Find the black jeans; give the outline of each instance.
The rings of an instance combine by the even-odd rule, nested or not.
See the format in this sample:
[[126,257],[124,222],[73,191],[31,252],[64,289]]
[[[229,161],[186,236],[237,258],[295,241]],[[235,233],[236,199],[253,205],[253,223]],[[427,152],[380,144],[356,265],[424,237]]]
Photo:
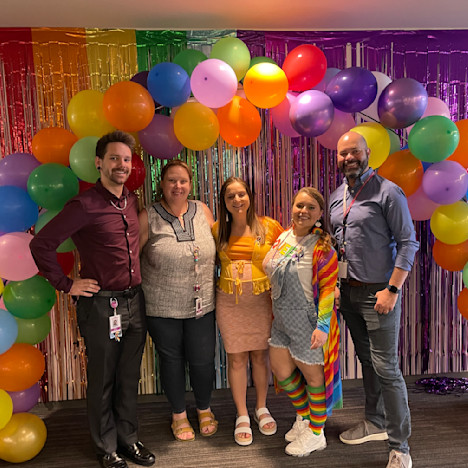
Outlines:
[[207,409],[210,404],[215,372],[214,367],[215,339],[215,315],[213,311],[198,319],[177,319],[153,317],[147,317],[148,329],[160,357],[160,370],[162,387],[171,405],[173,413],[181,413],[186,410],[185,397],[185,363],[188,362],[190,381],[195,397],[197,408],[201,410]]
[[91,298],[80,296],[77,306],[77,318],[81,334],[85,341],[88,360],[87,369],[88,380],[87,397],[88,418],[91,436],[98,454],[115,452],[118,444],[129,445],[138,441],[137,430],[137,402],[140,367],[147,331],[144,296],[141,290],[134,298],[118,297],[117,313],[121,315],[122,336],[119,342],[109,337],[109,316],[113,315],[113,310],[110,306],[108,297],[95,296]]

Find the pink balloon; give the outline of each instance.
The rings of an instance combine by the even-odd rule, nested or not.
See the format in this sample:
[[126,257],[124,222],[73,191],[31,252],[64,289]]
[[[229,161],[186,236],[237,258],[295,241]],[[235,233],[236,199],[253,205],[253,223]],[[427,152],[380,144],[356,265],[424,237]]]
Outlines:
[[338,139],[345,133],[356,126],[356,122],[350,113],[346,113],[335,109],[334,116],[333,120],[331,125],[326,132],[321,135],[317,136],[317,141],[324,147],[329,149],[336,150]]
[[429,220],[436,208],[437,208],[441,205],[435,203],[427,197],[421,185],[415,193],[408,197],[408,206],[413,220],[418,221],[422,221]]
[[[438,115],[443,116],[449,119],[451,119],[450,111],[446,103],[440,99],[435,97],[428,97],[428,103],[425,111],[421,118],[422,119],[429,116],[433,116]],[[412,125],[405,128],[409,136],[409,134],[414,125]]]
[[292,126],[289,115],[291,104],[296,97],[296,93],[288,92],[285,99],[277,106],[271,109],[271,114],[273,123],[278,130],[283,134],[290,137],[298,137],[301,135],[297,132],[296,132]]
[[211,108],[219,108],[229,103],[237,92],[237,87],[238,81],[235,73],[232,67],[223,61],[218,59],[208,59],[199,63],[194,69],[191,76],[190,83],[191,89],[194,96],[201,104]]
[[21,281],[30,278],[38,273],[38,269],[30,252],[29,245],[33,237],[30,233],[14,232],[5,234],[0,237],[0,277],[6,279],[13,281]]
[[174,120],[167,116],[159,114],[155,114],[149,125],[144,129],[138,132],[138,138],[143,149],[154,157],[162,159],[169,159],[173,158],[181,152],[183,148],[183,146],[176,137],[174,131]]

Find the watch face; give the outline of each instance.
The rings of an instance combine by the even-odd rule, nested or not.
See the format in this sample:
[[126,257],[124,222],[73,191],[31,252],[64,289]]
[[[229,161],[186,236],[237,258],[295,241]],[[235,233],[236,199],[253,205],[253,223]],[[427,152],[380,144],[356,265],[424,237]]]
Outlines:
[[390,292],[395,293],[395,294],[399,292],[399,290],[396,286],[392,285],[388,285],[387,288]]

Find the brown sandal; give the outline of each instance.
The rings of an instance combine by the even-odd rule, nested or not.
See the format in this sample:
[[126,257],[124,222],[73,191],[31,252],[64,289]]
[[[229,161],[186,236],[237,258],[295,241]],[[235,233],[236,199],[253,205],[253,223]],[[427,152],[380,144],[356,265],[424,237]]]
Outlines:
[[[198,413],[198,417],[200,434],[204,437],[209,437],[213,435],[217,432],[218,426],[218,422],[215,418],[214,414],[210,410],[206,410]],[[215,427],[212,431],[208,432],[203,432],[203,429],[211,425]],[[210,418],[203,421],[201,420],[206,418]]]
[[[171,427],[174,437],[178,441],[183,442],[187,442],[195,440],[195,433],[193,428],[187,418],[172,421]],[[180,435],[184,433],[191,433],[193,437],[187,438],[189,439],[180,438]],[[185,427],[179,427],[184,424],[189,424]]]

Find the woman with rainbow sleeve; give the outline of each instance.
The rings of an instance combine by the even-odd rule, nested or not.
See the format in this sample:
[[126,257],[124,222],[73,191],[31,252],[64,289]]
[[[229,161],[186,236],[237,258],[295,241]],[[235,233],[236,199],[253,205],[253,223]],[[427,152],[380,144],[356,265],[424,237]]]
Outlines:
[[292,227],[280,235],[265,258],[263,266],[271,282],[274,317],[269,344],[271,366],[279,387],[290,397],[297,414],[296,421],[291,430],[286,433],[285,438],[289,443],[285,450],[288,455],[305,456],[316,450],[323,450],[326,446],[324,425],[333,408],[342,407],[342,398],[339,362],[339,328],[334,302],[334,295],[338,271],[337,255],[332,245],[332,239],[326,226],[323,219],[324,199],[314,187],[304,187],[297,192],[293,200],[292,215]]

